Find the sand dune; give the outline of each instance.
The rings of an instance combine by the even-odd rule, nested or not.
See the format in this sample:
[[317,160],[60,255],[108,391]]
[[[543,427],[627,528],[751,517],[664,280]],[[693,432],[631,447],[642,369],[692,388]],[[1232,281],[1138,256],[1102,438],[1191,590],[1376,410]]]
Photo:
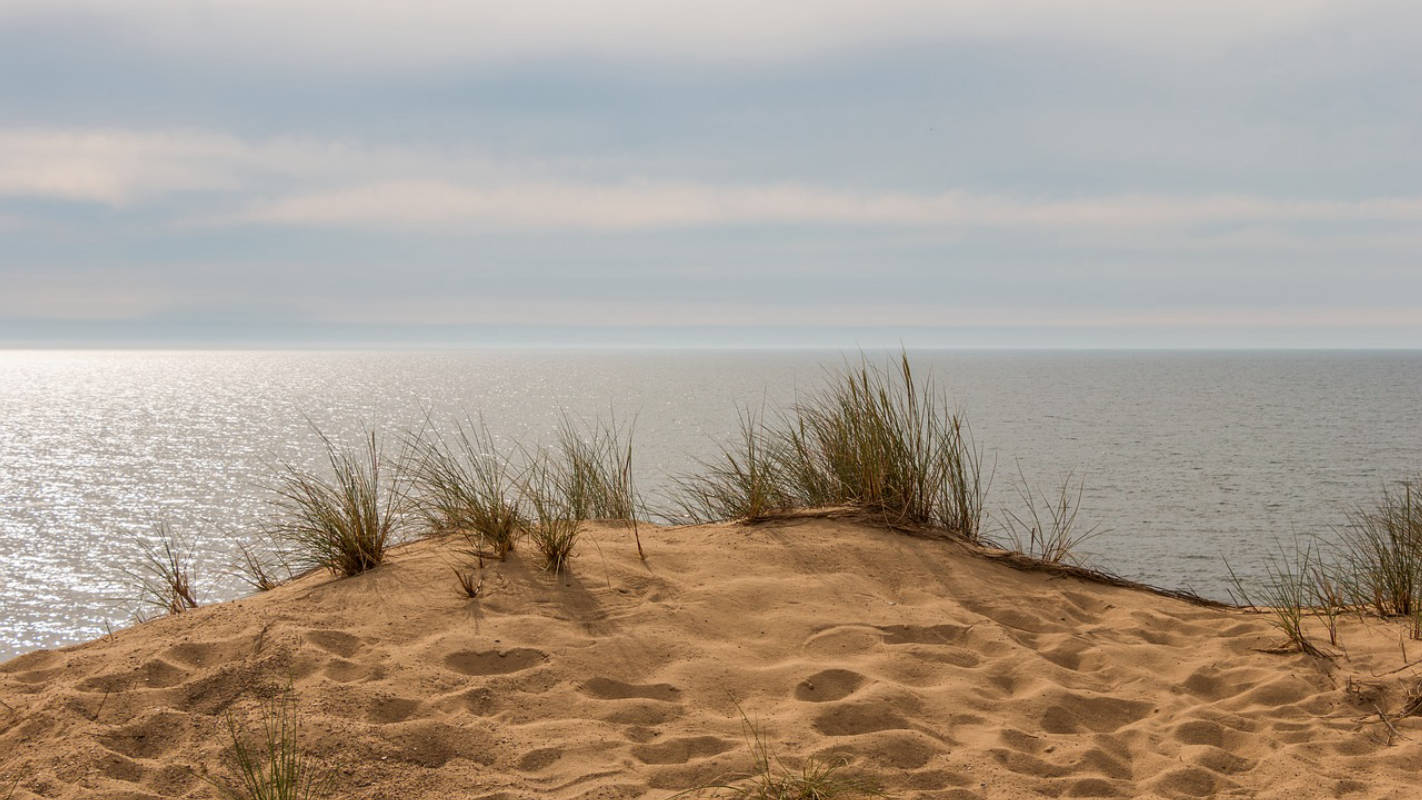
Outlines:
[[222,774],[227,743],[223,712],[254,723],[258,700],[292,682],[299,694],[306,747],[335,767],[338,798],[661,798],[750,768],[739,708],[763,726],[772,749],[786,759],[846,757],[855,771],[876,776],[892,796],[909,798],[1126,797],[1419,797],[1422,722],[1396,719],[1397,738],[1376,714],[1398,711],[1415,673],[1402,659],[1422,656],[1422,643],[1406,642],[1397,624],[1348,618],[1340,631],[1348,654],[1330,663],[1299,655],[1262,652],[1280,640],[1262,615],[1194,605],[1148,593],[1008,567],[960,545],[912,537],[856,520],[808,516],[752,527],[724,525],[642,530],[650,560],[643,564],[623,528],[592,526],[568,574],[556,579],[521,556],[486,569],[485,598],[473,602],[457,596],[448,545],[428,540],[400,549],[386,566],[352,580],[313,575],[264,594],[155,621],[85,645],[24,655],[0,666],[0,785],[19,777],[18,799],[213,797],[200,772]]

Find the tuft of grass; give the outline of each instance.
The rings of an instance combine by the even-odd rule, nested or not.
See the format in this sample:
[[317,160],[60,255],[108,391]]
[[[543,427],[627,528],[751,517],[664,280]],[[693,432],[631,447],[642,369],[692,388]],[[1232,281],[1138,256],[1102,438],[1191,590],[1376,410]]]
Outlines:
[[581,520],[573,501],[566,492],[565,476],[560,465],[551,462],[551,457],[546,452],[533,465],[525,476],[522,485],[522,496],[528,505],[530,512],[525,523],[527,535],[543,559],[543,566],[556,574],[561,572],[573,554],[577,542]]
[[820,394],[795,407],[793,425],[787,427],[781,451],[796,467],[784,473],[797,479],[793,487],[806,505],[848,504],[884,514],[895,522],[943,528],[971,540],[979,539],[985,490],[981,473],[981,456],[961,415],[950,408],[946,396],[931,379],[916,379],[905,351],[896,363],[879,369],[864,361],[831,380]]
[[798,768],[789,766],[772,752],[764,729],[750,720],[738,706],[748,749],[752,754],[753,768],[749,774],[718,783],[697,787],[673,796],[674,798],[695,797],[730,798],[734,800],[851,800],[857,798],[887,798],[878,783],[870,779],[846,773],[848,765],[844,760],[826,761],[811,757],[804,760]]
[[1330,656],[1311,641],[1304,628],[1304,620],[1312,614],[1316,571],[1319,565],[1313,546],[1295,541],[1292,556],[1280,544],[1280,556],[1266,559],[1264,581],[1255,594],[1251,594],[1229,564],[1225,562],[1234,587],[1231,593],[1240,605],[1266,609],[1272,615],[1271,623],[1282,631],[1287,639],[1286,649],[1295,650],[1309,656],[1325,658]]
[[742,441],[736,451],[726,450],[705,474],[681,480],[683,508],[697,520],[732,517],[754,519],[788,506],[849,505],[884,515],[890,522],[942,529],[971,540],[980,539],[988,479],[984,479],[981,453],[963,416],[950,408],[945,393],[932,381],[914,375],[906,352],[881,369],[866,360],[831,377],[820,392],[798,403],[774,425],[763,425],[751,415],[742,414]]
[[142,556],[137,568],[127,573],[137,582],[141,601],[165,614],[175,614],[198,607],[193,579],[194,573],[192,551],[165,521],[154,524],[154,537],[157,543],[146,541],[141,543]]
[[723,446],[719,459],[702,463],[702,471],[699,475],[685,476],[677,480],[680,507],[688,518],[701,521],[736,519],[748,522],[758,521],[795,504],[785,491],[779,468],[781,464],[767,452],[771,436],[758,414],[743,408],[739,413],[741,435],[735,450]]
[[572,514],[579,520],[614,520],[635,522],[640,515],[641,503],[632,476],[633,428],[620,426],[614,419],[606,423],[577,424],[565,416],[560,425],[555,450],[558,454],[557,467],[553,474],[557,488],[563,495]]
[[1053,495],[1035,491],[1024,476],[1019,463],[1018,468],[1019,483],[1016,487],[1022,510],[1005,510],[1003,515],[1005,527],[1013,549],[1019,552],[1050,564],[1076,563],[1075,551],[1081,544],[1102,532],[1097,526],[1081,529],[1078,520],[1084,489],[1084,479],[1076,480],[1069,472]]
[[481,594],[483,585],[482,561],[478,569],[470,568],[450,567],[454,573],[462,595],[468,599],[477,599]]
[[370,431],[359,448],[340,448],[322,434],[330,470],[330,477],[289,465],[279,479],[275,504],[279,515],[275,533],[303,566],[323,568],[341,576],[353,576],[378,566],[384,560],[387,548],[397,541],[409,498],[407,488],[398,475],[390,476],[386,469],[386,459],[374,433]]
[[1422,479],[1384,488],[1382,496],[1374,509],[1359,508],[1350,513],[1348,524],[1339,531],[1342,557],[1335,581],[1353,603],[1373,610],[1381,616],[1402,616],[1414,620],[1414,635],[1421,633],[1422,619]]
[[[256,591],[262,592],[274,589],[291,576],[293,569],[278,549],[260,550],[250,542],[238,542],[238,560],[230,572]],[[285,573],[284,577],[278,573],[278,569]]]
[[261,727],[255,732],[242,732],[230,711],[225,719],[232,747],[231,758],[236,781],[231,783],[208,780],[225,800],[313,800],[327,795],[334,778],[330,772],[321,770],[316,760],[303,752],[300,746],[300,726],[294,693],[289,689],[277,698],[264,702],[261,708]]
[[466,421],[459,424],[453,437],[411,438],[408,443],[410,454],[409,467],[417,499],[416,503],[429,530],[436,535],[454,533],[465,537],[472,555],[503,560],[514,550],[518,537],[524,526],[521,500],[517,491],[521,477],[506,454],[499,451],[485,424]]
[[1318,614],[1322,619],[1328,633],[1330,646],[1338,647],[1338,620],[1349,607],[1349,602],[1334,573],[1318,559],[1311,567],[1308,584],[1312,593],[1312,599]]

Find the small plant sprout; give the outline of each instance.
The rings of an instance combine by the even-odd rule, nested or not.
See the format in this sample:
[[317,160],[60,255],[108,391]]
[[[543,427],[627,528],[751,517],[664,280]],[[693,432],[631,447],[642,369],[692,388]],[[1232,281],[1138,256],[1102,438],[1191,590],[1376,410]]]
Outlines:
[[469,599],[476,599],[481,595],[484,579],[483,579],[482,563],[479,568],[471,568],[451,567],[454,573],[462,595]]

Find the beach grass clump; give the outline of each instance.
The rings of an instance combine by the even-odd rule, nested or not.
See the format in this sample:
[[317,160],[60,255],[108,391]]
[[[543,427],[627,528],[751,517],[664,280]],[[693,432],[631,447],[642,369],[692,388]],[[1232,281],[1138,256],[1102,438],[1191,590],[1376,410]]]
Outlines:
[[167,614],[176,614],[198,607],[194,581],[193,553],[184,540],[165,522],[154,523],[153,540],[140,542],[141,558],[136,569],[127,572],[137,583],[141,601],[147,606]]
[[1422,478],[1385,488],[1376,507],[1355,509],[1339,533],[1341,557],[1333,580],[1354,604],[1368,608],[1385,617],[1399,616],[1417,620],[1422,619]]
[[982,456],[962,415],[949,406],[945,393],[931,380],[914,375],[906,352],[883,369],[864,361],[831,377],[821,391],[799,402],[773,423],[762,424],[750,415],[742,414],[742,441],[698,475],[680,481],[683,508],[695,520],[735,517],[754,520],[781,508],[849,505],[885,516],[891,523],[941,529],[974,541],[980,538],[987,484],[982,467]]
[[1327,653],[1313,643],[1305,628],[1305,620],[1318,610],[1314,605],[1320,562],[1312,543],[1295,541],[1291,555],[1281,544],[1278,557],[1265,558],[1263,580],[1252,590],[1247,587],[1230,566],[1226,564],[1233,586],[1231,593],[1238,604],[1263,609],[1271,615],[1271,623],[1283,633],[1287,640],[1284,650],[1296,651],[1313,657],[1328,657]]
[[262,703],[260,727],[255,732],[241,731],[234,717],[229,711],[226,722],[231,744],[231,758],[236,780],[232,782],[209,781],[224,800],[314,800],[327,796],[335,775],[320,768],[318,762],[302,750],[300,742],[300,725],[294,693],[289,689],[279,697]]
[[552,455],[545,453],[534,462],[522,480],[521,493],[530,510],[524,523],[526,534],[543,561],[543,566],[556,574],[562,571],[574,552],[583,518],[566,490],[566,474],[562,465],[554,461]]
[[360,447],[339,447],[323,435],[330,475],[288,465],[278,481],[276,505],[277,513],[276,536],[287,546],[295,560],[304,567],[323,568],[342,576],[355,576],[381,564],[389,547],[398,541],[410,497],[405,481],[391,470],[375,433],[367,432]]
[[276,546],[260,548],[253,542],[238,542],[238,558],[230,572],[257,592],[264,592],[275,588],[291,577],[293,570],[280,548]]
[[1079,545],[1103,532],[1098,526],[1081,527],[1079,516],[1084,489],[1084,479],[1077,479],[1069,472],[1053,494],[1034,490],[1018,465],[1019,482],[1016,487],[1020,505],[1019,509],[1007,509],[1003,511],[1004,527],[1013,550],[1049,564],[1075,563]]
[[632,473],[633,427],[620,425],[615,421],[579,424],[565,416],[560,425],[555,449],[557,469],[550,473],[575,518],[582,520],[612,520],[634,522],[640,516],[641,504]]
[[472,555],[503,560],[514,548],[524,525],[519,485],[522,476],[507,454],[499,450],[485,424],[465,420],[458,425],[453,436],[409,437],[407,468],[413,483],[415,503],[429,531],[435,535],[455,534],[465,537]]
[[787,492],[781,472],[781,463],[767,451],[772,447],[772,434],[764,426],[761,416],[749,410],[741,410],[740,415],[740,437],[735,448],[723,447],[719,459],[702,463],[699,474],[681,477],[677,482],[680,507],[687,518],[702,521],[729,519],[755,522],[792,507],[796,502]]
[[971,540],[980,537],[985,488],[981,470],[981,456],[961,415],[949,407],[946,396],[931,379],[916,379],[906,353],[901,353],[897,364],[881,369],[864,362],[832,379],[821,393],[796,406],[780,437],[779,451],[792,492],[806,505],[848,504],[881,513],[897,522],[946,529]]

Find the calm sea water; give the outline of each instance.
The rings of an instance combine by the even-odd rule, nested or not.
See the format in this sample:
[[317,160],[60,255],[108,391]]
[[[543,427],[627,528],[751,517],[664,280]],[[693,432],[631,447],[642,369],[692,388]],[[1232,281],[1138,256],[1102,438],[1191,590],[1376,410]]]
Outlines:
[[[845,358],[836,352],[580,351],[523,350],[438,352],[0,352],[0,659],[37,647],[83,640],[128,623],[138,605],[125,568],[132,568],[155,520],[166,520],[198,546],[200,599],[211,601],[240,595],[241,582],[224,572],[239,542],[259,528],[267,512],[270,481],[283,461],[314,465],[322,454],[312,424],[340,439],[369,426],[390,432],[481,413],[497,436],[531,442],[549,436],[561,416],[635,418],[638,474],[645,492],[656,502],[672,476],[689,470],[735,430],[738,404],[776,408],[816,385]],[[1226,557],[1247,575],[1258,553],[1297,534],[1327,533],[1349,505],[1370,502],[1385,481],[1422,473],[1422,352],[915,352],[915,364],[943,380],[996,466],[989,509],[1012,505],[1018,464],[1029,479],[1047,486],[1072,470],[1087,480],[1083,517],[1108,529],[1085,548],[1092,563],[1141,580],[1224,596]]]

